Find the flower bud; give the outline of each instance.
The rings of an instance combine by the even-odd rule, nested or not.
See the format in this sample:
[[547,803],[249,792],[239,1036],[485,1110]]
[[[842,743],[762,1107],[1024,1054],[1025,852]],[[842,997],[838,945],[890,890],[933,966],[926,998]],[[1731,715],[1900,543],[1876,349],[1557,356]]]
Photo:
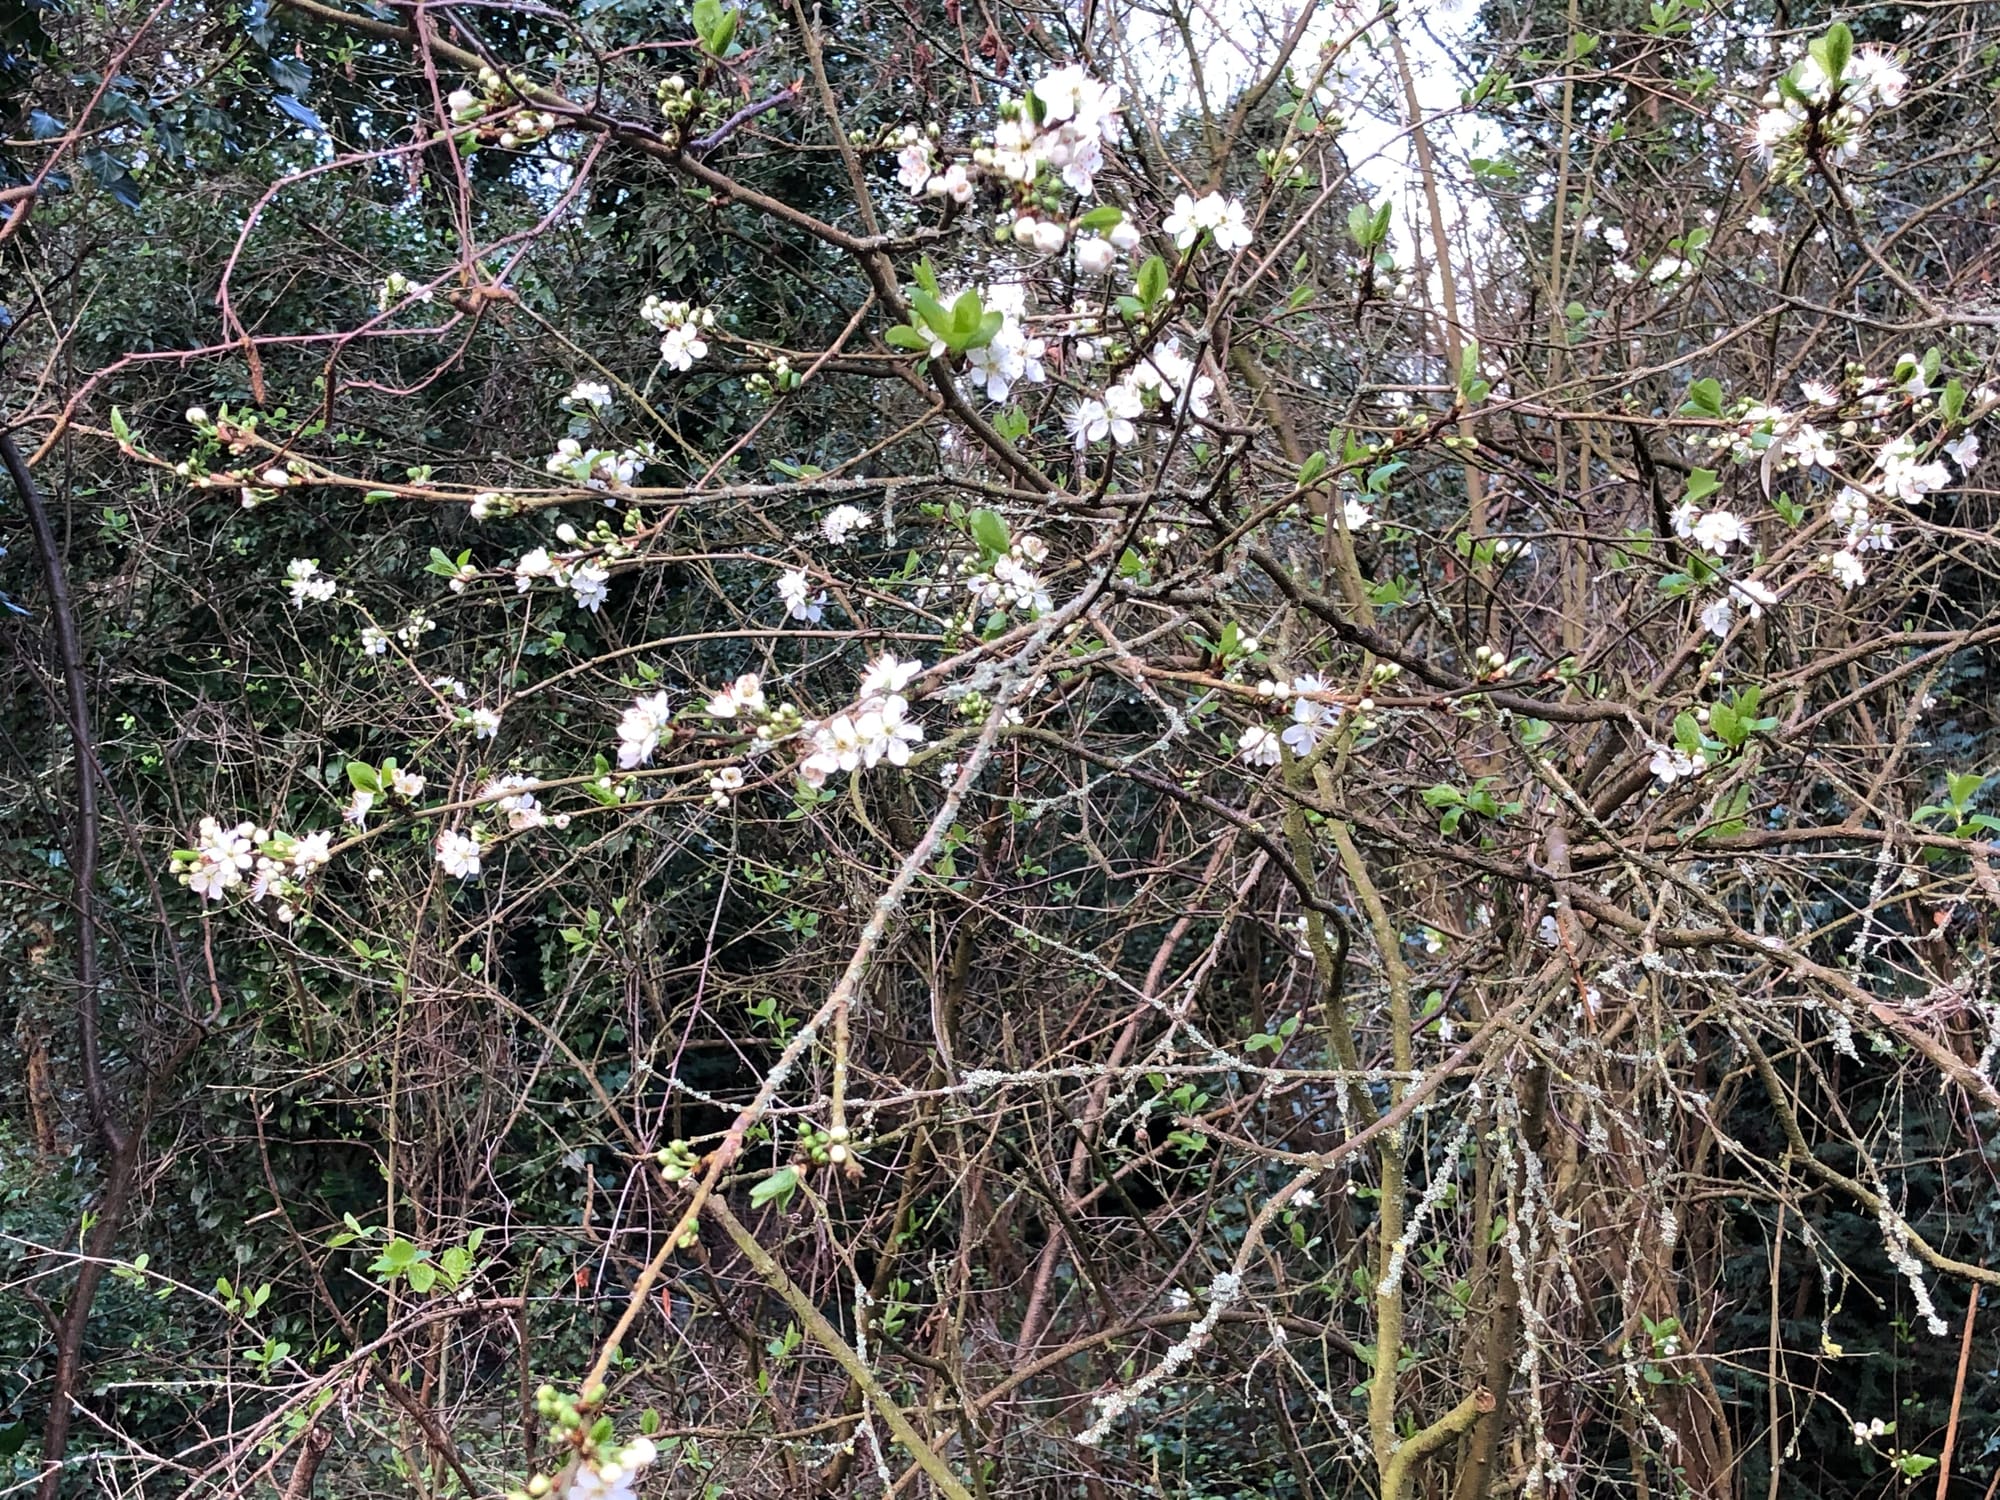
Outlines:
[[1108,240],[1094,236],[1077,241],[1075,252],[1077,268],[1081,274],[1095,277],[1107,274],[1114,264],[1117,252]]

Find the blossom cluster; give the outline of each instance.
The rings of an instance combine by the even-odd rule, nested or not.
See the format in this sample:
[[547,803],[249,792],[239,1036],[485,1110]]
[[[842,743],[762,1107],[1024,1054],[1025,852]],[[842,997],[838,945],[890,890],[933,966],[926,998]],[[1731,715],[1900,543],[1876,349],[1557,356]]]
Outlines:
[[703,334],[715,327],[714,315],[710,309],[679,302],[664,301],[655,295],[648,295],[640,309],[640,317],[661,334],[660,355],[663,362],[676,371],[685,372],[709,352]]
[[824,590],[814,591],[808,574],[802,569],[789,569],[781,572],[775,587],[789,619],[817,625],[822,620],[828,597]]
[[1043,362],[1047,342],[1025,330],[1026,290],[1017,283],[1003,283],[982,290],[981,306],[1002,313],[1002,324],[988,343],[967,351],[967,372],[970,383],[996,402],[1006,401],[1016,383],[1042,384],[1047,379]]
[[1101,398],[1083,397],[1071,406],[1064,421],[1078,450],[1109,438],[1116,446],[1128,445],[1137,438],[1136,420],[1154,406],[1206,420],[1215,388],[1213,377],[1200,373],[1195,363],[1180,352],[1177,341],[1168,340],[1143,358],[1120,380],[1105,390]]
[[226,827],[213,817],[202,818],[193,849],[174,851],[170,861],[170,874],[205,902],[218,900],[247,881],[252,901],[278,898],[277,919],[287,923],[293,921],[304,882],[331,859],[331,833],[315,831],[297,835],[273,832],[248,821]]
[[[549,474],[568,479],[583,488],[604,492],[629,489],[643,468],[657,460],[657,453],[650,441],[614,450],[584,445],[575,437],[563,437],[545,461],[544,468]],[[479,504],[488,497],[481,496],[474,500],[475,518],[484,518]],[[606,504],[616,503],[608,498]]]
[[644,1470],[657,1460],[657,1449],[650,1439],[639,1437],[622,1446],[612,1458],[588,1457],[579,1461],[565,1493],[565,1500],[636,1500],[639,1479]]
[[921,663],[888,655],[871,662],[860,683],[858,704],[853,710],[804,725],[810,749],[799,766],[800,777],[810,786],[820,788],[831,774],[874,767],[884,761],[899,767],[908,765],[912,748],[924,739],[923,726],[908,717],[910,706],[902,691],[923,669]]
[[[1325,677],[1307,672],[1291,679],[1263,679],[1257,685],[1258,696],[1284,706],[1289,699],[1290,723],[1281,731],[1274,732],[1260,723],[1249,726],[1238,741],[1238,757],[1252,766],[1271,767],[1281,762],[1283,746],[1300,758],[1311,755],[1325,735],[1341,721],[1343,706],[1326,700],[1330,686]],[[1367,700],[1362,700],[1363,710],[1370,706]]]
[[422,775],[400,767],[392,759],[385,760],[370,783],[356,785],[342,814],[342,821],[358,829],[365,827],[366,819],[380,798],[391,795],[406,801],[414,801],[423,794],[428,781]]
[[337,590],[336,580],[319,571],[318,559],[293,559],[288,563],[285,576],[292,606],[302,607],[309,602],[325,602],[333,598]]
[[649,764],[671,722],[672,712],[668,691],[663,690],[647,695],[641,695],[623,713],[618,728],[619,745],[618,762],[621,769],[630,770]]
[[1064,184],[1084,198],[1094,193],[1095,177],[1104,167],[1103,147],[1115,140],[1121,105],[1121,86],[1097,82],[1079,65],[1069,65],[1038,79],[1023,99],[1001,106],[1001,120],[988,142],[972,152],[973,163],[999,179],[1025,187],[1034,187],[1045,168],[1052,168]]
[[827,512],[820,520],[820,533],[830,545],[841,545],[873,525],[874,519],[865,509],[849,504],[841,504]]
[[1053,608],[1050,593],[1039,571],[1049,557],[1047,543],[1031,533],[1012,539],[1006,552],[994,558],[972,556],[961,560],[957,567],[973,607],[980,611],[1039,616]]
[[490,139],[508,150],[540,140],[555,130],[556,118],[550,111],[520,106],[519,101],[531,86],[524,75],[515,74],[510,81],[490,67],[481,68],[476,77],[476,87],[462,86],[448,95],[445,103],[455,126],[470,127],[471,140]]
[[[588,538],[597,548],[598,556],[580,549],[554,553],[544,546],[531,549],[515,561],[512,567],[517,593],[526,593],[540,581],[571,590],[577,606],[593,614],[599,611],[608,597],[610,577],[608,563],[615,560],[624,550],[607,528],[601,526]],[[574,544],[585,539],[567,522],[557,530],[558,540]]]
[[1843,164],[1860,154],[1869,120],[1879,111],[1899,106],[1908,88],[1907,76],[1891,51],[1870,45],[1853,50],[1847,27],[1837,26],[1782,77],[1765,97],[1752,131],[1756,153],[1763,162],[1787,173],[1797,173],[1817,155],[1827,164]]
[[1178,195],[1172,212],[1164,222],[1163,229],[1183,252],[1190,249],[1205,236],[1220,250],[1232,253],[1250,245],[1252,235],[1241,203],[1218,192],[1211,192],[1197,198],[1185,193]]
[[1752,621],[1761,619],[1764,610],[1776,604],[1778,595],[1769,585],[1754,577],[1738,580],[1728,580],[1723,594],[1706,605],[1701,612],[1700,621],[1704,629],[1718,637],[1726,637],[1733,626],[1737,610],[1741,607]]

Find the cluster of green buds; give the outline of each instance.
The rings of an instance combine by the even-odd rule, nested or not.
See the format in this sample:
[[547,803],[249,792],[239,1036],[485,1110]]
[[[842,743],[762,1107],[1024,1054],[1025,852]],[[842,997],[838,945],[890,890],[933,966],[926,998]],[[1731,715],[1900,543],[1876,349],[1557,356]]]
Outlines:
[[804,714],[794,703],[782,702],[757,727],[754,736],[756,747],[761,750],[799,734],[804,728]]
[[689,1143],[683,1140],[674,1140],[656,1154],[656,1160],[666,1180],[671,1183],[682,1182],[694,1174],[698,1164],[697,1156]]
[[824,1131],[818,1130],[809,1123],[801,1121],[798,1127],[801,1148],[811,1163],[818,1166],[844,1166],[853,1159],[850,1130],[846,1125],[836,1125]]
[[1298,188],[1310,185],[1310,177],[1304,164],[1303,153],[1296,144],[1276,148],[1265,148],[1258,151],[1256,160],[1259,168],[1269,180],[1278,185]]
[[[581,1399],[565,1395],[545,1383],[535,1393],[537,1413],[550,1424],[550,1440],[560,1450],[572,1450],[576,1457],[558,1474],[537,1473],[522,1487],[508,1492],[507,1500],[541,1500],[559,1490],[569,1500],[634,1500],[640,1474],[658,1459],[658,1449],[648,1434],[620,1443],[609,1416],[591,1417],[586,1409],[602,1397],[602,1387],[586,1392]],[[641,1427],[657,1431],[658,1416],[649,1410]]]
[[702,95],[698,86],[691,86],[683,75],[675,74],[662,80],[656,90],[656,99],[663,116],[671,123],[680,124],[696,113],[701,103]]
[[569,522],[560,523],[556,529],[556,538],[567,546],[595,548],[605,560],[614,561],[629,555],[633,550],[608,520],[598,520],[585,533]]
[[446,99],[453,123],[466,128],[460,139],[461,148],[474,149],[483,141],[494,141],[503,148],[512,149],[538,141],[554,131],[557,119],[550,111],[526,107],[512,108],[512,113],[503,113],[528,94],[533,86],[525,74],[516,73],[505,79],[492,68],[482,68],[477,76],[477,88],[463,87],[452,92]]
[[521,502],[516,496],[494,491],[485,491],[473,496],[469,504],[469,513],[472,520],[483,520],[511,516],[520,512]]
[[390,272],[384,279],[378,291],[376,304],[379,311],[386,312],[407,298],[413,298],[418,304],[430,302],[432,294],[428,288],[421,288],[402,272]]
[[798,388],[804,378],[791,364],[787,357],[780,355],[773,359],[767,370],[753,374],[746,380],[746,387],[754,396],[769,400]]

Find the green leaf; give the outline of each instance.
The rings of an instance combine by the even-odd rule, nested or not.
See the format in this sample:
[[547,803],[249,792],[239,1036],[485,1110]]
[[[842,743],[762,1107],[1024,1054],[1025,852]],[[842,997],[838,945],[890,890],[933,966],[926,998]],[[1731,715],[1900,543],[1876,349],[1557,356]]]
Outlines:
[[1837,83],[1843,78],[1845,68],[1853,53],[1853,34],[1845,23],[1835,22],[1826,34],[1809,45],[1809,52],[1830,81]]
[[1941,415],[1948,421],[1953,421],[1958,418],[1964,407],[1966,392],[1964,385],[1958,378],[1952,377],[1946,384],[1940,396],[1939,407]]
[[943,341],[950,343],[952,328],[952,316],[937,297],[926,291],[920,290],[912,293],[911,304],[926,325]]
[[1693,712],[1684,710],[1676,716],[1674,726],[1676,747],[1691,757],[1701,753],[1703,746],[1699,722]]
[[364,760],[349,760],[346,764],[346,772],[351,785],[357,790],[379,795],[383,789],[376,769]]
[[1136,279],[1135,289],[1140,302],[1148,311],[1157,304],[1168,288],[1168,269],[1163,259],[1156,255],[1148,258],[1141,268]]
[[91,148],[82,153],[81,160],[83,165],[106,191],[122,206],[135,211],[142,206],[142,195],[138,183],[131,175],[127,164],[102,148]]
[[1694,382],[1689,386],[1686,400],[1680,410],[1682,414],[1703,415],[1719,418],[1723,412],[1724,393],[1719,381],[1712,378],[1704,378]]
[[981,302],[976,290],[966,290],[954,303],[951,310],[951,325],[948,341],[954,349],[961,351],[967,347],[979,329],[983,313]]
[[1303,489],[1311,485],[1325,473],[1329,464],[1328,454],[1323,450],[1315,450],[1301,465],[1297,473],[1295,482],[1297,487]]
[[886,331],[885,339],[891,346],[921,353],[928,353],[932,346],[932,340],[917,329],[905,324],[898,324]]
[[1746,737],[1735,710],[1726,701],[1713,704],[1710,711],[1709,728],[1716,738],[1733,748],[1740,746]]
[[1718,490],[1720,486],[1716,471],[1698,467],[1691,470],[1684,498],[1689,505],[1697,505]]
[[390,1240],[370,1267],[370,1271],[379,1277],[386,1279],[409,1273],[411,1268],[428,1259],[428,1252],[422,1251],[413,1243],[398,1237]]
[[1011,538],[1005,522],[995,511],[981,508],[971,513],[969,521],[972,538],[988,558],[1006,556],[1011,546]]
[[706,50],[718,58],[725,53],[737,29],[739,14],[734,10],[725,11],[718,0],[695,0],[692,12],[693,25]]
[[978,326],[969,340],[964,344],[963,349],[981,348],[990,344],[1005,322],[1004,315],[997,310],[984,313]]
[[941,297],[941,291],[934,266],[929,257],[925,256],[919,259],[912,268],[912,273],[918,286],[934,299]]
[[749,1198],[753,1207],[761,1207],[775,1200],[781,1211],[788,1206],[799,1181],[797,1169],[788,1165],[751,1187]]
[[1458,391],[1461,399],[1469,403],[1481,400],[1490,388],[1480,377],[1480,347],[1477,340],[1468,340],[1461,353],[1457,382]]
[[1112,205],[1102,205],[1083,215],[1076,223],[1076,229],[1085,232],[1098,232],[1116,227],[1125,218],[1122,210]]

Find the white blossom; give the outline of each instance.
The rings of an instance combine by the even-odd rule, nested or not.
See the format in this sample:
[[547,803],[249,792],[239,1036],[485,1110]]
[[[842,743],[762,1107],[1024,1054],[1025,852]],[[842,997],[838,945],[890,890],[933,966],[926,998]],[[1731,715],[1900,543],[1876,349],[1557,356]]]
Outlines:
[[1008,312],[993,338],[987,344],[967,352],[968,374],[976,385],[983,387],[989,399],[998,402],[1007,400],[1013,385],[1024,380],[1032,384],[1044,383],[1046,377],[1043,359],[1047,346],[1043,339],[1029,335],[1013,313]]
[[822,516],[820,525],[821,533],[830,544],[840,545],[873,524],[873,518],[865,509],[849,504],[841,504]]
[[1706,512],[1693,522],[1690,533],[1693,540],[1707,551],[1718,554],[1725,553],[1735,543],[1744,539],[1746,533],[1741,521],[1731,512],[1719,509]]
[[1649,768],[1663,786],[1670,786],[1677,780],[1698,775],[1707,768],[1706,758],[1698,754],[1691,755],[1677,748],[1658,746],[1649,763]]
[[461,880],[468,879],[480,873],[482,846],[477,832],[461,832],[454,830],[442,830],[437,837],[435,848],[437,862],[447,874]]
[[1206,231],[1218,249],[1230,253],[1248,246],[1252,237],[1241,202],[1213,191],[1197,199],[1186,193],[1178,194],[1173,210],[1162,226],[1182,251],[1191,248]]
[[322,831],[314,831],[295,837],[292,842],[290,858],[296,871],[302,875],[330,863],[332,834]]
[[865,699],[884,695],[901,693],[923,670],[922,662],[914,660],[901,660],[890,654],[871,661],[861,681],[860,694]]
[[668,693],[663,690],[651,695],[642,695],[624,712],[618,727],[619,740],[618,763],[621,769],[629,770],[648,764],[657,749],[660,738],[672,720]]
[[1075,245],[1075,260],[1079,274],[1090,277],[1101,277],[1109,273],[1116,261],[1117,251],[1109,240],[1096,236],[1078,238]]
[[1276,766],[1281,758],[1281,745],[1279,737],[1261,725],[1252,725],[1245,729],[1238,742],[1238,757],[1250,764],[1262,767]]
[[290,592],[290,603],[295,607],[301,607],[309,602],[324,602],[334,597],[338,585],[332,577],[318,572],[318,559],[293,559],[288,563],[286,571],[286,585]]
[[684,372],[690,369],[695,361],[705,356],[709,349],[702,334],[715,326],[712,310],[692,306],[685,303],[665,301],[650,294],[641,306],[640,317],[661,333],[660,353],[662,361],[675,371]]
[[577,605],[588,612],[597,613],[608,597],[609,572],[599,564],[592,562],[578,566],[570,576],[570,583]]
[[543,825],[547,818],[532,790],[540,784],[533,777],[510,775],[493,780],[482,790],[481,799],[494,802],[497,810],[506,817],[511,831],[519,832]]
[[537,580],[550,578],[555,570],[555,564],[547,548],[537,547],[522,555],[516,562],[513,569],[518,592],[527,592]]
[[925,189],[931,177],[934,158],[933,149],[928,139],[920,135],[904,143],[897,155],[898,170],[897,180],[909,193],[916,194]]
[[1918,444],[1911,438],[1903,435],[1886,444],[1878,456],[1879,488],[1891,497],[1907,504],[1922,503],[1930,492],[1949,486],[1952,481],[1951,472],[1937,460],[1918,461]]
[[933,197],[949,197],[955,203],[964,204],[972,198],[974,191],[974,184],[964,164],[954,162],[942,172],[931,176],[924,185],[925,195]]
[[823,590],[814,596],[808,576],[802,569],[784,571],[777,580],[776,588],[789,618],[815,624],[822,620],[827,597]]
[[740,716],[760,716],[766,711],[766,701],[759,677],[755,674],[742,674],[726,688],[707,699],[706,710],[712,717],[730,719]]

